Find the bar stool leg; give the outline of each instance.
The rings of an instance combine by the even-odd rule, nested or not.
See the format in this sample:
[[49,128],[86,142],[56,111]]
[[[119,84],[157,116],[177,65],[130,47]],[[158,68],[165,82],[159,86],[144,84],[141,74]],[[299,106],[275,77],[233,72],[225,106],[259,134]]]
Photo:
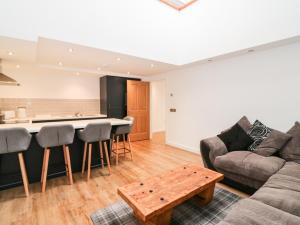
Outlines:
[[119,154],[118,149],[119,151],[118,143],[119,145],[119,135],[117,135],[116,146],[115,152],[116,156],[116,165],[118,165],[118,160]]
[[84,146],[84,152],[82,166],[82,175],[84,173],[85,169],[86,158],[87,150],[87,145],[89,144],[85,143]]
[[107,147],[107,143],[105,141],[104,143],[105,154],[106,156],[107,164],[109,172],[110,175],[111,173],[110,161]]
[[125,140],[126,142],[125,135],[125,134],[122,135],[123,139],[123,144],[124,156],[126,159],[126,144]]
[[104,159],[103,154],[102,143],[100,140],[99,145],[100,154],[101,160],[101,164],[103,170],[104,167]]
[[[44,151],[44,154],[43,154],[43,164],[42,165],[41,179],[40,182],[42,183],[43,180],[43,176],[44,176],[44,166],[45,166],[45,162],[46,160],[45,159],[46,159],[46,155]],[[45,150],[44,150],[45,151]]]
[[45,155],[45,163],[43,167],[43,171],[42,186],[42,192],[45,192],[46,187],[46,183],[48,170],[49,157],[50,153],[50,149],[45,149],[44,153]]
[[67,163],[68,170],[67,170],[68,172],[68,174],[70,185],[74,184],[73,183],[72,170],[70,156],[69,146],[65,146],[66,159]]
[[63,145],[63,149],[64,159],[65,164],[66,176],[69,176],[68,169],[67,160],[66,151],[66,147],[67,146]]
[[26,169],[23,156],[23,153],[18,153],[19,162],[21,170],[22,177],[25,193],[28,198],[29,195],[28,180]]
[[130,153],[131,157],[131,160],[133,160],[132,153],[131,142],[130,138],[130,134],[127,134],[127,139],[129,146]]
[[91,166],[91,162],[92,148],[92,144],[89,144],[88,159],[88,169],[87,176],[87,180],[88,182],[90,178]]

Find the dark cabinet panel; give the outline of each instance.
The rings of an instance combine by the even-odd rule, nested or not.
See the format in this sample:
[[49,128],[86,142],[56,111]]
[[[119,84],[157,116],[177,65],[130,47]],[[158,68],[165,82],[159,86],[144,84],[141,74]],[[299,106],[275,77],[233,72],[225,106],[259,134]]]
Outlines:
[[127,91],[127,80],[135,80],[140,81],[140,79],[123,77],[109,76],[105,76],[100,78],[100,106],[101,114],[105,114],[110,118],[122,118],[126,116],[127,114],[127,99],[126,95]]

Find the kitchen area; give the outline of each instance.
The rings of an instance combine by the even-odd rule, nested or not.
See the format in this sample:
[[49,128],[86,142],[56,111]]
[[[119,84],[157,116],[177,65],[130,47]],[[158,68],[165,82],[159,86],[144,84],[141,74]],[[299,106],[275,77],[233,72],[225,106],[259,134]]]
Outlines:
[[[28,150],[23,153],[29,183],[39,182],[43,174],[44,150],[38,143],[36,136],[44,127],[51,126],[71,125],[74,129],[75,133],[73,142],[69,144],[71,166],[73,173],[80,172],[82,169],[83,157],[85,157],[85,142],[80,139],[78,133],[90,124],[106,123],[110,123],[113,131],[116,127],[132,125],[132,141],[144,140],[149,139],[149,83],[136,78],[121,77],[113,76],[103,76],[98,79],[99,85],[98,92],[100,95],[98,99],[77,99],[71,98],[67,99],[57,98],[0,98],[0,132],[6,129],[17,128],[25,128],[32,136]],[[22,176],[18,159],[15,153],[7,154],[0,154],[0,190],[6,189],[22,185]],[[47,179],[66,175],[66,165],[64,152],[61,146],[51,147],[51,154],[49,160]],[[109,157],[112,161],[112,166],[115,166],[112,157],[112,139],[103,142],[93,143],[92,147],[91,166],[93,168],[107,166],[107,160],[101,156],[100,147],[108,146],[108,151]],[[127,116],[132,116],[135,120],[134,124],[130,121],[122,119]],[[145,111],[144,115],[138,107],[140,104]],[[16,85],[10,84],[14,88],[20,87],[16,81]]]

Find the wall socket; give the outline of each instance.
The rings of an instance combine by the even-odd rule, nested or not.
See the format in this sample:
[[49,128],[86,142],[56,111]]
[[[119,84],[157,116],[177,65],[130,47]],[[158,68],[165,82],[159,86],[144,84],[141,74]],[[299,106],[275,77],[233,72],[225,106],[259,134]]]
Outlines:
[[174,108],[170,108],[170,112],[176,112],[176,109]]

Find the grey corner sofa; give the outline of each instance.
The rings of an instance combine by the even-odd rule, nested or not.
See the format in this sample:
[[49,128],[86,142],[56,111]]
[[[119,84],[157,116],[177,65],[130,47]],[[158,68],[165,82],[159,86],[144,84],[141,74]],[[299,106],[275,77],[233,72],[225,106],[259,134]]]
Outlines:
[[276,156],[264,157],[248,151],[240,151],[228,152],[224,143],[217,137],[209,138],[201,141],[200,147],[204,165],[208,168],[221,172],[225,175],[225,183],[240,189],[249,193],[254,193],[250,198],[241,200],[236,204],[225,218],[219,225],[249,225],[272,224],[277,225],[288,224],[293,225],[300,224],[300,125],[297,121],[294,126],[287,132],[293,137],[282,150]]

